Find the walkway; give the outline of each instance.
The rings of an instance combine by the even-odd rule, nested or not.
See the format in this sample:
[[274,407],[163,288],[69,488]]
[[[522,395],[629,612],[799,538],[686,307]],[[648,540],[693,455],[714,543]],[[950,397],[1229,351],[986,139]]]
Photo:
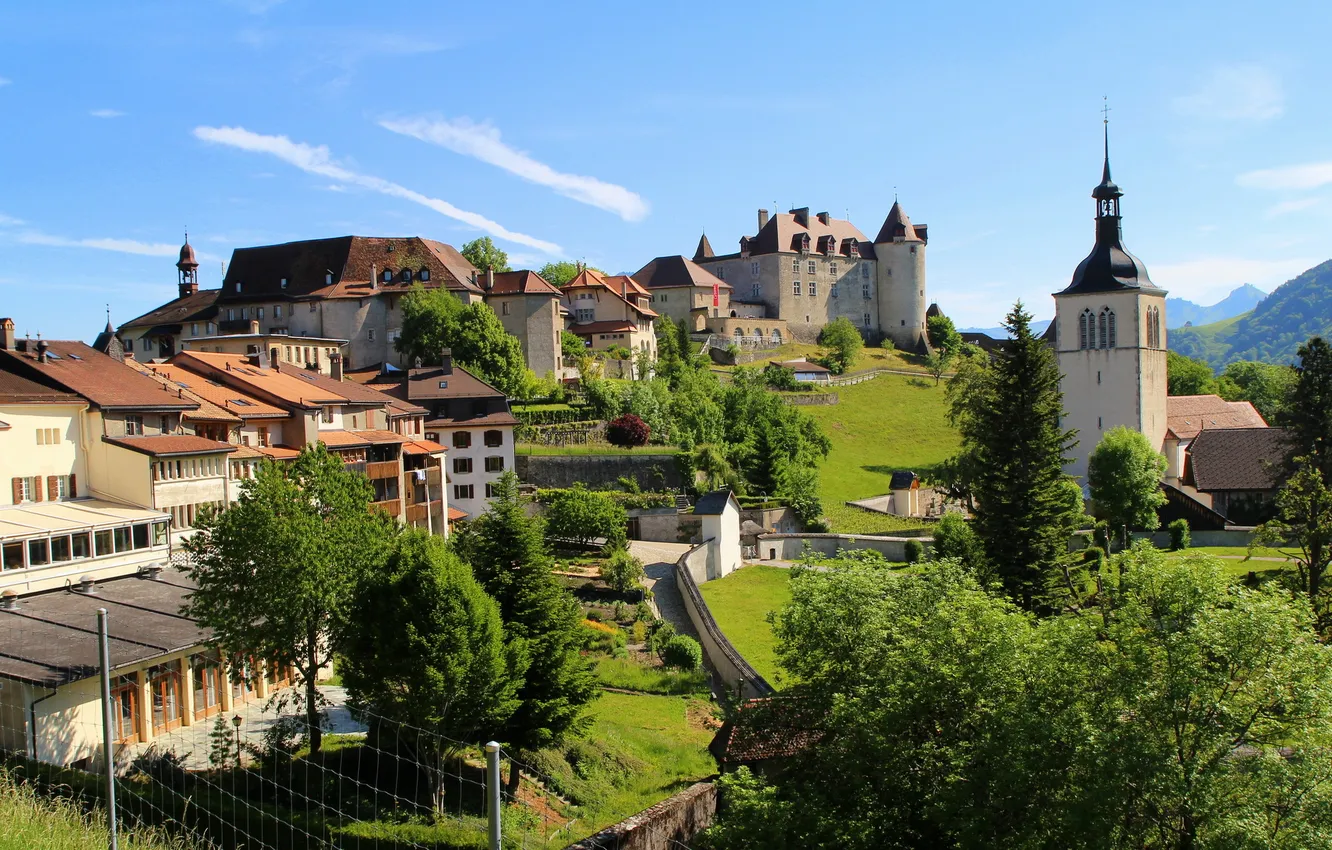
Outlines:
[[644,563],[645,569],[643,585],[654,592],[652,603],[659,617],[672,623],[678,633],[698,637],[686,611],[674,578],[675,562],[692,547],[688,544],[683,544],[636,540],[629,543],[630,552]]
[[[185,768],[191,770],[200,770],[209,768],[210,737],[219,714],[196,720],[190,727],[183,726],[166,733],[155,736],[151,744],[133,745],[136,754],[153,746],[160,752],[172,752],[180,757]],[[264,712],[268,699],[255,699],[223,714],[234,741],[235,732],[230,719],[237,714],[241,715],[240,735],[243,743],[261,744],[262,734],[278,720],[277,712]],[[335,686],[320,686],[319,690],[327,700],[325,734],[365,734],[366,727],[354,720],[346,706],[346,693],[344,688]]]

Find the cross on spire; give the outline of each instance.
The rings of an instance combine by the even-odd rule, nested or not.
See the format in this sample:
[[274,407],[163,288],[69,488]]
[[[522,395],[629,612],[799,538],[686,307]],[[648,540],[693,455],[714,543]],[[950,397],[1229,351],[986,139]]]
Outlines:
[[1113,110],[1108,106],[1108,95],[1103,96],[1103,106],[1102,110],[1103,116],[1103,123],[1108,125],[1108,113]]

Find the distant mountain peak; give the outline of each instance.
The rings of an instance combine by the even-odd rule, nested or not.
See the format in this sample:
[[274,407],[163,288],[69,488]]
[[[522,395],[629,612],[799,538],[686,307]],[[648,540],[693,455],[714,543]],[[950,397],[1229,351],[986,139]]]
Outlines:
[[1231,291],[1224,299],[1210,306],[1203,306],[1181,298],[1167,298],[1166,313],[1168,328],[1173,329],[1191,326],[1205,325],[1232,318],[1252,310],[1267,294],[1252,284],[1246,283]]

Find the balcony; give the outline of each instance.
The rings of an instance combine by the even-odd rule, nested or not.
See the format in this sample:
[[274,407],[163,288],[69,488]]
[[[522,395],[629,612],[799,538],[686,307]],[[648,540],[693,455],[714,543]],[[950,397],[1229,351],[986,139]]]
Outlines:
[[428,503],[424,502],[408,505],[406,518],[409,523],[425,522],[427,517],[427,505],[430,513],[434,513],[438,512],[442,503],[441,500],[436,499]]
[[401,514],[401,502],[397,499],[391,499],[386,501],[372,503],[372,507],[382,510],[389,515],[396,518]]
[[365,474],[372,480],[378,479],[397,478],[400,468],[398,461],[386,461],[384,462],[370,462],[365,465]]

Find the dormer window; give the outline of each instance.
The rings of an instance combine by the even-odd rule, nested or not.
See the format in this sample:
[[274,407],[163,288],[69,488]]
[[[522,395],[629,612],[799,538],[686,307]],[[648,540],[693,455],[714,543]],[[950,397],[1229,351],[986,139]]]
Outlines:
[[392,274],[390,270],[386,269],[382,272],[382,281],[386,283],[391,282],[392,278]]
[[408,269],[402,269],[400,277],[402,282],[406,283],[411,281],[412,277],[412,272]]
[[288,285],[288,278],[280,278],[280,288],[286,289]]
[[331,285],[333,282],[334,275],[330,272],[326,273],[325,280],[325,285]]
[[234,285],[234,291],[238,293],[242,291],[242,281],[236,281]]
[[430,277],[430,273],[428,269],[422,269],[419,274],[419,279],[423,282],[429,281]]

